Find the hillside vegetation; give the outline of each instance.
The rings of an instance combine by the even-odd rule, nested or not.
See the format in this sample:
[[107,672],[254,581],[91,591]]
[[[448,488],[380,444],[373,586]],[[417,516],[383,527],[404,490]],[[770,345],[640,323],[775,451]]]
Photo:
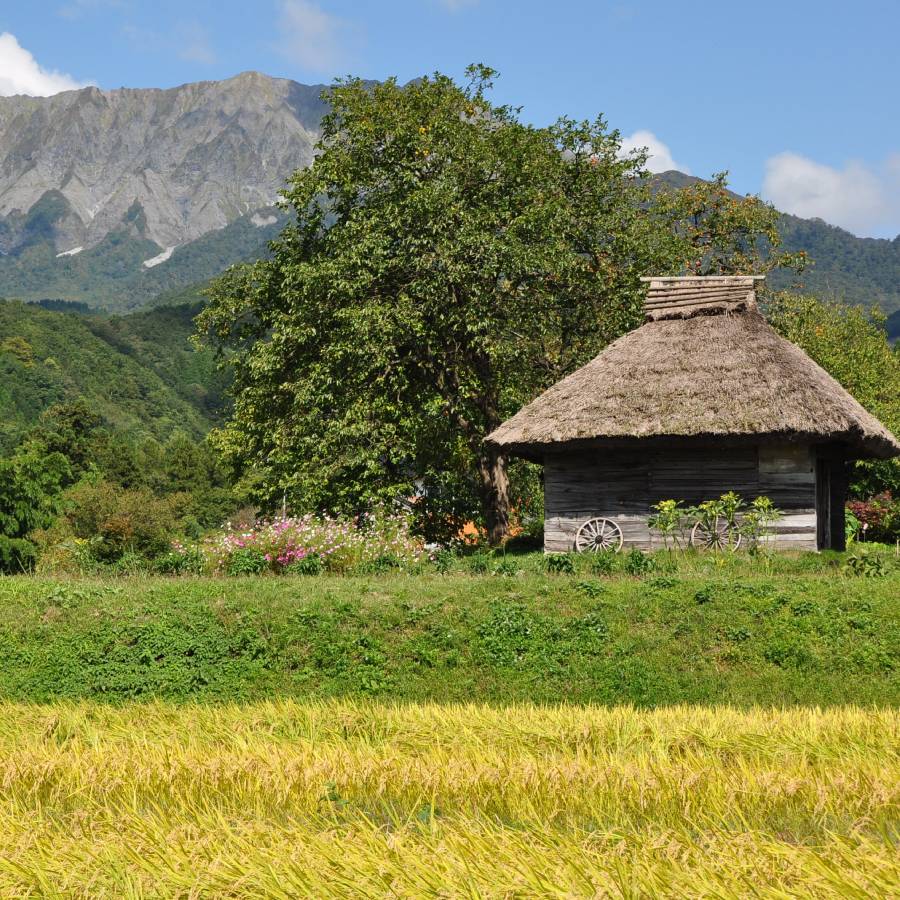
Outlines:
[[[799,277],[790,271],[776,270],[768,274],[766,285],[774,290],[795,289],[823,300],[832,300],[869,307],[878,306],[886,315],[900,310],[900,236],[892,240],[857,237],[849,232],[818,219],[806,219],[783,213],[778,216],[778,230],[783,242],[781,249],[790,253],[806,251],[811,263]],[[669,171],[653,177],[655,184],[676,188],[688,186],[702,180],[676,171]]]
[[0,301],[0,446],[10,448],[48,406],[81,398],[116,431],[164,439],[177,429],[198,437],[204,435],[221,404],[222,381],[215,373],[212,353],[195,351],[188,341],[197,307],[162,308],[131,317],[109,319],[47,310],[35,305]]
[[284,223],[283,215],[277,217],[278,222],[258,227],[248,215],[177,248],[167,261],[151,268],[144,267],[143,262],[156,256],[162,251],[158,245],[126,229],[115,230],[94,247],[72,256],[59,257],[51,236],[38,232],[22,246],[6,255],[0,254],[0,296],[32,301],[48,298],[83,302],[96,309],[122,313],[171,301],[167,295],[178,292],[195,283],[213,278],[234,263],[258,259],[266,255],[268,242],[277,235]]
[[113,709],[92,704],[36,706],[0,703],[0,891],[4,896],[131,897],[560,897],[889,897],[900,892],[900,868],[896,851],[900,773],[895,752],[900,719],[896,711],[753,710],[677,707],[653,712],[566,706],[405,705],[344,702],[269,702],[211,707],[135,704]]

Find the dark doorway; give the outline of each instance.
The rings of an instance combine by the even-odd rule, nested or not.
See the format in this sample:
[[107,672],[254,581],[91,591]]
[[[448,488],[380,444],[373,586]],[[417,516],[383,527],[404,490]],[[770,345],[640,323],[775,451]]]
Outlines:
[[817,544],[819,549],[846,550],[846,542],[844,512],[849,478],[845,459],[840,455],[821,457],[817,460],[816,473]]
[[817,546],[819,550],[831,548],[831,477],[831,465],[829,460],[820,458],[816,462],[816,512],[817,534]]

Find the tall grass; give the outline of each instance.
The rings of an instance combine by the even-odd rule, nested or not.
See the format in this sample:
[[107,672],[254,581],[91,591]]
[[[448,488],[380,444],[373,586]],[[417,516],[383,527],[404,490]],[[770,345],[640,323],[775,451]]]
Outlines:
[[681,706],[642,712],[630,708],[384,704],[288,701],[216,707],[193,705],[0,704],[0,896],[295,897],[771,896],[868,897],[900,894],[900,711],[847,708],[780,711]]

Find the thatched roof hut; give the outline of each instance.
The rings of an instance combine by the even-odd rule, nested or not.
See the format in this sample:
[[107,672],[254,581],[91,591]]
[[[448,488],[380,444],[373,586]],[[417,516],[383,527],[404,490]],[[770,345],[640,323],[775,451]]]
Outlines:
[[[821,523],[826,500],[815,500],[817,470],[820,494],[827,479],[832,532],[837,532],[838,503],[843,530],[843,462],[860,457],[889,457],[900,454],[898,440],[803,351],[774,332],[757,309],[755,276],[651,278],[645,308],[646,324],[613,342],[596,358],[546,391],[489,435],[487,440],[513,454],[544,463],[549,525],[557,511],[565,517],[639,515],[646,519],[651,504],[670,497],[694,501],[731,489],[760,493],[774,486],[759,476],[768,468],[800,468],[784,483],[804,484],[803,490],[781,493],[781,502],[802,511],[814,535],[806,541],[820,547],[843,543]],[[627,458],[642,460],[634,488],[605,499],[597,489],[598,478],[608,486],[624,474],[616,467]],[[742,460],[738,469],[754,468],[756,479],[720,471],[725,459]],[[563,476],[568,485],[566,509],[554,509],[557,481]],[[665,457],[664,470],[680,459],[672,484],[660,475],[659,453]],[[568,549],[570,522],[563,539],[548,541],[550,549]],[[791,465],[769,461],[773,453],[794,460]]]

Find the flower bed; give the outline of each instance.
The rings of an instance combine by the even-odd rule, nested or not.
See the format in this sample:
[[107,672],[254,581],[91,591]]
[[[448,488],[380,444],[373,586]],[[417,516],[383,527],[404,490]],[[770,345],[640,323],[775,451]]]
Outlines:
[[404,516],[376,511],[353,520],[309,515],[298,517],[280,517],[259,521],[249,528],[237,529],[228,526],[221,532],[208,536],[194,549],[179,543],[173,546],[173,553],[187,556],[198,549],[203,559],[203,568],[211,573],[230,575],[257,574],[262,572],[312,574],[320,571],[337,572],[369,569],[374,571],[412,566],[422,559],[425,552],[422,540],[412,535],[408,519]]

